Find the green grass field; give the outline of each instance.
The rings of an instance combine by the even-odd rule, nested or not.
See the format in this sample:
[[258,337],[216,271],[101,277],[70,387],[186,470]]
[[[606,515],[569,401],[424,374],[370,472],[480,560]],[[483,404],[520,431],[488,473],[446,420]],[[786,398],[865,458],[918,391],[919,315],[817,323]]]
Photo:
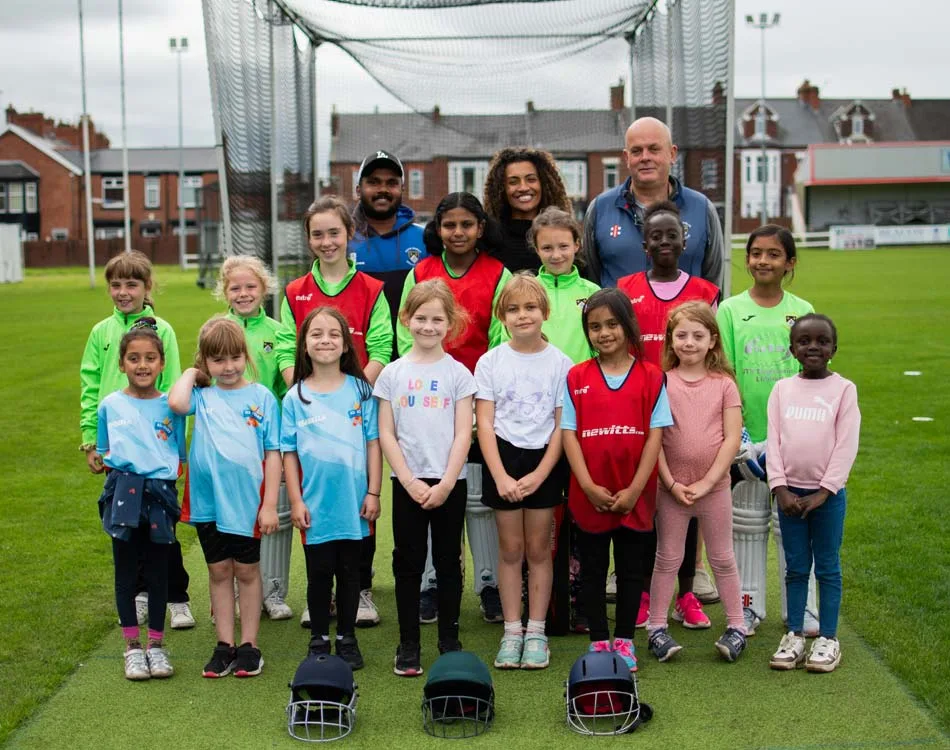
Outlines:
[[[672,664],[658,665],[642,648],[640,694],[656,708],[656,718],[638,741],[680,747],[819,747],[950,746],[950,659],[948,515],[940,488],[948,483],[950,399],[942,376],[950,364],[950,340],[939,321],[950,319],[950,261],[947,247],[844,253],[804,251],[792,290],[835,319],[840,333],[840,352],[832,367],[857,383],[863,416],[862,447],[851,479],[844,546],[843,665],[834,675],[773,674],[766,664],[781,635],[774,571],[770,579],[769,617],[737,665],[720,663],[711,645],[724,625],[721,605],[708,607],[713,631],[674,631],[686,649]],[[111,553],[94,508],[102,480],[89,474],[78,450],[78,362],[90,326],[110,312],[104,285],[91,292],[82,269],[28,274],[23,284],[0,288],[0,314],[4,322],[0,392],[9,406],[0,419],[5,438],[0,449],[7,477],[0,519],[4,531],[0,546],[0,741],[15,747],[156,747],[291,747],[283,715],[289,679],[306,648],[307,635],[295,622],[263,623],[260,640],[267,664],[263,675],[253,680],[202,681],[198,674],[213,645],[203,561],[190,528],[181,529],[198,627],[191,632],[169,632],[168,644],[178,673],[171,681],[133,684],[122,679],[121,641],[111,593]],[[346,742],[358,748],[396,742],[412,747],[432,743],[421,731],[419,712],[422,682],[395,678],[389,670],[396,639],[388,522],[381,523],[375,592],[385,621],[381,627],[359,633],[369,667],[358,674],[360,700],[357,730]],[[586,641],[583,636],[552,639],[552,667],[542,674],[494,673],[499,711],[495,729],[473,744],[523,748],[586,743],[563,726],[563,680]],[[194,286],[194,275],[161,267],[157,312],[174,324],[186,362],[201,322],[220,308],[209,293]],[[481,622],[470,589],[463,602],[462,639],[466,646],[490,661],[501,632]],[[303,606],[305,575],[296,548],[290,602],[298,612]],[[435,631],[424,628],[424,665],[434,657]],[[734,289],[747,284],[739,253],[733,257]]]

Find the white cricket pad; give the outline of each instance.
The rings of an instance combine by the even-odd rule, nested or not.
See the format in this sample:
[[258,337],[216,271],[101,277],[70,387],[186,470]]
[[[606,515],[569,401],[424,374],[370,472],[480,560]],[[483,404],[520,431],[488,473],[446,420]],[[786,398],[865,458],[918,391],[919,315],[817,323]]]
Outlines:
[[742,480],[736,484],[732,491],[733,509],[733,534],[735,555],[739,571],[743,606],[752,609],[759,618],[764,620],[766,612],[766,580],[768,536],[770,515],[770,493],[766,483],[759,480]]
[[475,585],[475,593],[479,595],[486,586],[498,587],[497,578],[499,540],[493,509],[481,504],[482,486],[482,465],[469,463],[467,481],[468,490],[465,517],[466,534],[473,558]]
[[277,589],[281,601],[285,600],[288,592],[290,563],[293,533],[293,528],[290,516],[290,505],[286,485],[282,482],[280,488],[277,507],[279,524],[278,531],[268,535],[262,535],[260,551],[260,569],[263,586],[263,592],[265,597]]
[[[784,545],[778,515],[779,511],[777,505],[773,510],[773,533],[776,541],[779,579],[780,585],[782,618],[784,623],[788,623],[788,613],[786,579],[787,567],[784,552]],[[809,578],[806,611],[810,612],[817,618],[818,609],[817,586],[814,569],[814,563],[812,562]]]

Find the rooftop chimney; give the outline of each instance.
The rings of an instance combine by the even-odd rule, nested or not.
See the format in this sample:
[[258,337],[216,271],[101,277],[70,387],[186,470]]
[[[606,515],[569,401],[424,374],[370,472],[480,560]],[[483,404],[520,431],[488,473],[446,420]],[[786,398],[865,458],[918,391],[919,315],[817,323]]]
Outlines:
[[712,90],[712,105],[722,105],[725,101],[725,95],[724,88],[721,81],[716,81]]
[[797,91],[799,101],[802,106],[808,106],[817,111],[820,107],[819,88],[811,84],[809,80],[805,79]]
[[529,99],[526,103],[526,112],[531,113],[535,112],[535,106],[533,101]]
[[438,104],[436,104],[433,109],[432,114],[432,118],[434,123],[438,124],[441,119],[441,113],[440,108]]
[[912,105],[912,101],[906,87],[901,90],[896,88],[892,89],[892,99],[897,102],[908,108]]
[[616,112],[622,112],[624,107],[624,101],[625,87],[623,79],[620,79],[617,85],[610,87],[610,110]]

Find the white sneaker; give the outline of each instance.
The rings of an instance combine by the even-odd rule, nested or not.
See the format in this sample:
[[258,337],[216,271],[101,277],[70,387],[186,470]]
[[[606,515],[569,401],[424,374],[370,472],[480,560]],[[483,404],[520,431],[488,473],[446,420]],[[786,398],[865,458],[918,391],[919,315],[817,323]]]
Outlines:
[[605,597],[607,602],[615,602],[617,594],[617,577],[615,571],[608,576],[605,591]]
[[696,568],[692,591],[697,599],[703,604],[712,604],[720,601],[720,596],[717,588],[704,567]]
[[837,639],[818,637],[813,643],[805,664],[807,671],[824,673],[831,672],[837,667],[841,660],[840,645]]
[[782,638],[778,649],[771,658],[770,665],[771,669],[784,670],[790,670],[798,668],[804,664],[805,658],[805,637],[794,635],[794,632],[790,631]]
[[804,617],[803,628],[804,635],[809,638],[814,638],[818,636],[820,631],[820,626],[818,618],[815,614],[806,608]]
[[360,599],[355,624],[360,627],[372,627],[380,624],[380,616],[373,600],[372,590],[368,589],[360,591]]
[[305,608],[302,614],[300,619],[300,623],[301,627],[305,628],[309,628],[311,625],[311,621],[310,617],[309,608]]
[[167,605],[170,613],[170,627],[173,629],[189,629],[195,627],[196,623],[188,602],[170,603]]
[[140,627],[146,624],[148,619],[148,592],[140,592],[135,597],[135,607],[137,623]]
[[289,619],[293,616],[293,612],[289,605],[285,603],[281,596],[279,586],[275,585],[272,591],[263,601],[263,607],[270,619],[275,621]]
[[125,675],[126,679],[136,681],[141,681],[150,679],[150,673],[145,652],[141,647],[127,649],[124,654],[125,664]]
[[156,646],[148,648],[146,654],[146,658],[149,672],[151,677],[160,679],[170,677],[174,674],[174,670],[168,658],[167,652],[164,648]]

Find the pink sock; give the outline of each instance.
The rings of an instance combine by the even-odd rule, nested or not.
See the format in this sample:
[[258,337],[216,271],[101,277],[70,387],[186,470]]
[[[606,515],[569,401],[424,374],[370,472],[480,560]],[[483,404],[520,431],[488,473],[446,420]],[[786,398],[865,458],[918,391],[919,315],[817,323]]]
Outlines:
[[139,630],[138,626],[126,627],[124,626],[120,629],[122,630],[123,638],[127,640],[137,640],[139,637]]
[[151,642],[162,642],[163,638],[163,631],[155,630],[148,628],[148,640]]

